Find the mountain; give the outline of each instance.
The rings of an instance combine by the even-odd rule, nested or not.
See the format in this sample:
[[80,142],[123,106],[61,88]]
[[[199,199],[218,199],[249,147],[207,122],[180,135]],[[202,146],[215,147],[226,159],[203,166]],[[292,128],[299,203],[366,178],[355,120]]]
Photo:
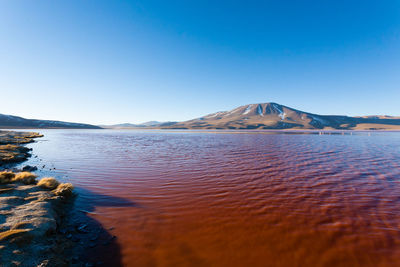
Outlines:
[[101,129],[101,127],[87,124],[75,123],[66,122],[58,121],[45,120],[27,119],[18,116],[6,115],[0,114],[0,128],[68,128],[73,129],[71,128],[88,129]]
[[165,122],[153,121],[149,121],[147,122],[146,122],[138,124],[125,123],[112,125],[100,125],[101,127],[106,128],[119,128],[123,129],[136,128],[156,128],[169,126],[174,124],[177,122]]
[[159,127],[165,129],[343,129],[362,130],[395,129],[400,130],[400,117],[382,116],[375,116],[353,117],[333,115],[319,115],[301,111],[282,105],[275,103],[262,103],[258,104],[252,104],[241,106],[229,111],[223,111],[214,113],[195,119]]

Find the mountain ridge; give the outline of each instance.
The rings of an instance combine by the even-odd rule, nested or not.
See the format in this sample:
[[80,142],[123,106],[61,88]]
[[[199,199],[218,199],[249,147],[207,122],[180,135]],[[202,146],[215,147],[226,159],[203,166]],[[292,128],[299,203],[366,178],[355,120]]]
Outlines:
[[0,128],[6,129],[15,128],[55,128],[78,129],[101,129],[101,127],[93,125],[81,123],[63,122],[64,121],[49,120],[27,119],[22,117],[10,115],[0,114]]
[[176,123],[178,122],[170,122],[148,121],[149,122],[137,123],[139,124],[129,123],[124,123],[109,125],[98,125],[103,128],[114,129],[121,129],[140,128],[148,128],[168,126]]
[[299,110],[273,102],[268,102],[264,103],[260,103],[243,105],[228,111],[221,111],[183,122],[178,122],[172,125],[159,127],[162,129],[305,129],[310,130],[314,129],[361,130],[384,130],[391,129],[400,130],[400,117],[395,117],[384,115],[376,115],[352,117],[343,115],[320,115]]

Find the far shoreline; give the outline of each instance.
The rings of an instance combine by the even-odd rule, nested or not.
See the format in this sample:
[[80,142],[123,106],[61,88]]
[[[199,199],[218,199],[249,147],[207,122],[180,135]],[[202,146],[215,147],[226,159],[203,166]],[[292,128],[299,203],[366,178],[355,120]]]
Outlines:
[[336,135],[340,134],[365,133],[399,133],[400,129],[175,129],[167,128],[169,129],[157,128],[108,128],[94,129],[72,128],[1,128],[0,126],[0,131],[16,131],[18,132],[27,130],[42,131],[54,130],[59,131],[59,130],[74,131],[86,131],[90,132],[101,131],[123,131],[152,132],[175,133],[204,133],[227,134],[300,134],[314,134],[327,135],[331,134]]

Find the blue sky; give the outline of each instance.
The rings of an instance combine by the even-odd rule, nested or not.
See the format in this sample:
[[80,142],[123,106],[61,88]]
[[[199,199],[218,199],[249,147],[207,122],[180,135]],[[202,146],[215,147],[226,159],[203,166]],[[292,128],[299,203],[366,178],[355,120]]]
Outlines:
[[275,102],[313,113],[355,115],[379,114],[400,115],[400,1],[310,1],[126,1],[21,1],[5,0],[0,2],[0,113],[17,115],[30,118],[51,119],[102,124],[129,122],[184,120],[250,103]]

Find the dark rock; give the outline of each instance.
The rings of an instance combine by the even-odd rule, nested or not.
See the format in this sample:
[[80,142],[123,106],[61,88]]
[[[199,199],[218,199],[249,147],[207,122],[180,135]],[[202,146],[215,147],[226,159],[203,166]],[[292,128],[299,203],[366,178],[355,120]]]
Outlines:
[[22,170],[23,171],[29,171],[30,172],[35,171],[38,169],[36,168],[38,167],[34,166],[27,165],[23,167]]
[[116,236],[113,236],[107,240],[103,242],[103,245],[109,245],[111,242],[112,241],[116,239]]

